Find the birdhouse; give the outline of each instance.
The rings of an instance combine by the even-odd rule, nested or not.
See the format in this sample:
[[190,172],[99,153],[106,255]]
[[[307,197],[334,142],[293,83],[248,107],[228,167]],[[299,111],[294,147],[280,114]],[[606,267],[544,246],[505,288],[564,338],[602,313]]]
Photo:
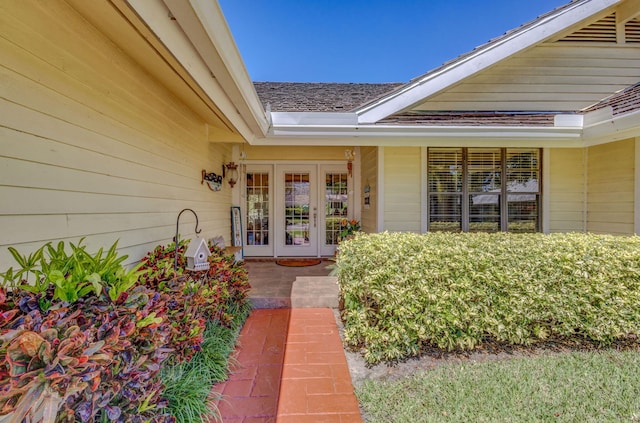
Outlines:
[[191,240],[185,254],[187,261],[186,270],[199,271],[209,269],[208,257],[212,254],[211,253],[205,240],[201,238],[196,238]]

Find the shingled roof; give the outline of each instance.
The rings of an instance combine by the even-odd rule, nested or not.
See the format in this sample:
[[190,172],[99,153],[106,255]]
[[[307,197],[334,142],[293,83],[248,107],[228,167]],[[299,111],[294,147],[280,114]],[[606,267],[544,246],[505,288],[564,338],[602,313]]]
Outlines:
[[378,122],[378,124],[393,125],[413,125],[436,126],[476,126],[480,125],[487,126],[553,126],[555,113],[517,112],[497,112],[468,111],[444,112],[422,111],[411,111],[404,113],[393,115]]
[[261,102],[266,111],[268,103],[272,112],[349,112],[392,91],[404,83],[302,83],[280,82],[254,82],[254,86]]
[[604,99],[598,103],[583,110],[583,112],[588,112],[600,109],[609,106],[613,108],[613,116],[619,115],[640,109],[640,81],[638,83],[622,90]]

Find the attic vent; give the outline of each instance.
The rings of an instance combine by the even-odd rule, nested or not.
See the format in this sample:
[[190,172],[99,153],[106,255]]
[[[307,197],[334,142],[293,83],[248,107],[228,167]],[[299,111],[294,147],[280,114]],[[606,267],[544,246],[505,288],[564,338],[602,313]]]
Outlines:
[[615,13],[614,13],[571,34],[559,40],[561,42],[600,42],[615,43],[617,42],[616,35],[616,22]]
[[626,23],[625,28],[625,41],[628,43],[640,43],[640,19],[636,18],[631,20]]

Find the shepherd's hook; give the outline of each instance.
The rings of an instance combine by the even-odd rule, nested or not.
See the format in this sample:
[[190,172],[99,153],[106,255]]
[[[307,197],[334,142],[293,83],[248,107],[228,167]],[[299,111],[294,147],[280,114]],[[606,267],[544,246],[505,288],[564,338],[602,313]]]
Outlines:
[[176,232],[174,240],[175,242],[175,247],[174,268],[174,272],[177,276],[178,251],[179,245],[178,235],[179,237],[179,223],[180,217],[184,211],[191,211],[194,215],[196,220],[195,233],[197,236],[202,230],[198,228],[198,217],[194,210],[189,208],[185,208],[179,212],[176,223]]

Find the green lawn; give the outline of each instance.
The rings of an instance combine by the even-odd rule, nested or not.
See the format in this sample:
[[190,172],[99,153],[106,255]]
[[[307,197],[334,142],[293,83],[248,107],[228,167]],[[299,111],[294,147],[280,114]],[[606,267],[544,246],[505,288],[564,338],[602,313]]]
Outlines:
[[621,422],[640,421],[640,353],[636,351],[573,352],[572,353],[533,357],[525,357],[493,362],[450,364],[393,382],[368,381],[356,389],[366,422]]

